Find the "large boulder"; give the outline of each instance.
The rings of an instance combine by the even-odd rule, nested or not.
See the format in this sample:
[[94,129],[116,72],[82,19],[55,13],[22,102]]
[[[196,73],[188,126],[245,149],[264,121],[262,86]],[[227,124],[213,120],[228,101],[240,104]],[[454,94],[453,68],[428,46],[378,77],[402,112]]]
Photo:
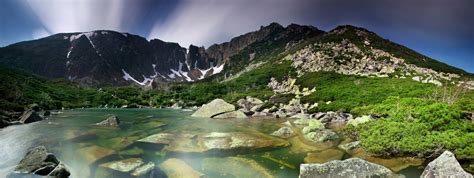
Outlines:
[[30,174],[34,174],[42,176],[48,176],[60,178],[65,178],[70,176],[70,173],[64,165],[52,154],[48,153],[47,149],[43,146],[38,146],[28,151],[24,158],[21,160],[15,168],[13,173],[8,176],[11,177],[21,177],[21,175]]
[[421,176],[423,178],[429,178],[446,177],[467,178],[472,178],[473,176],[465,171],[463,169],[459,163],[456,159],[454,154],[450,151],[446,151],[437,158],[428,164],[426,168],[424,170]]
[[96,123],[96,125],[110,127],[118,127],[120,124],[120,120],[114,115],[109,115],[107,119],[102,121],[98,123]]
[[235,110],[235,106],[224,101],[225,100],[219,99],[215,99],[209,103],[204,105],[191,115],[193,117],[201,117],[210,118],[219,114],[220,114],[233,111]]
[[220,119],[233,118],[239,118],[239,119],[243,118],[247,118],[247,115],[243,112],[239,110],[235,111],[227,112],[226,113],[220,114],[213,117],[212,118]]
[[364,160],[357,158],[352,158],[341,161],[337,160],[332,161],[322,164],[300,164],[300,178],[312,178],[327,177],[331,178],[342,177],[352,178],[361,177],[402,177],[395,174],[389,169],[380,165],[374,164]]
[[19,122],[25,124],[34,122],[43,120],[44,119],[40,117],[33,109],[30,109],[23,112],[23,113],[20,117]]

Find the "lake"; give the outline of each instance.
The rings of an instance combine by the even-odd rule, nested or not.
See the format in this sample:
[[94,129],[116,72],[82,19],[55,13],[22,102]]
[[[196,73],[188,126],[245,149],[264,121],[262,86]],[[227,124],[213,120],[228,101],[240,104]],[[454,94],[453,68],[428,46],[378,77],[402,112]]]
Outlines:
[[[167,109],[76,109],[62,111],[58,114],[50,116],[48,120],[25,125],[11,126],[0,130],[0,177],[4,177],[13,170],[15,166],[23,157],[29,148],[39,145],[43,145],[64,163],[74,178],[95,177],[133,177],[130,172],[118,171],[126,168],[111,164],[116,161],[128,160],[128,164],[138,160],[142,164],[151,163],[162,168],[153,171],[153,176],[158,177],[164,176],[175,168],[191,175],[199,173],[211,177],[298,177],[299,167],[306,160],[321,163],[336,159],[345,159],[356,156],[372,162],[380,164],[408,177],[419,177],[423,169],[420,165],[422,161],[409,158],[395,158],[385,159],[374,157],[362,151],[348,154],[337,148],[338,143],[333,142],[321,144],[308,143],[300,134],[287,139],[282,139],[268,135],[284,126],[285,119],[217,119],[195,118],[190,117],[191,111]],[[240,135],[233,139],[233,143],[238,142],[234,139],[249,138],[262,139],[262,143],[268,147],[243,149],[203,149],[202,145],[200,139],[207,139],[209,135],[227,134],[228,133]],[[157,144],[138,141],[149,136],[166,132],[173,137],[166,143]],[[94,124],[107,118],[111,114],[116,115],[121,122],[120,128],[113,128],[101,127]],[[287,145],[270,145],[275,143],[287,143]],[[300,131],[300,127],[294,126],[295,131]],[[248,144],[248,140],[239,140]],[[214,147],[219,143],[212,143]],[[348,141],[342,138],[343,143]]]

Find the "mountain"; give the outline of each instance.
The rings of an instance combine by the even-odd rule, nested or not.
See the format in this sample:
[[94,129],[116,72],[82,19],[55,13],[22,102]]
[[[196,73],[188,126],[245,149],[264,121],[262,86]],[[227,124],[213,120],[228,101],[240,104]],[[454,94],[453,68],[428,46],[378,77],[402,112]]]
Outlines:
[[[436,76],[432,78],[420,76],[417,80],[439,84],[440,79],[457,75],[468,75],[466,72],[429,58],[407,48],[384,39],[369,31],[361,28],[350,26],[341,26],[329,32],[325,32],[311,26],[303,26],[294,24],[284,27],[276,23],[266,26],[262,26],[259,30],[236,37],[227,42],[220,44],[215,44],[207,48],[191,45],[186,49],[177,44],[154,39],[149,41],[142,37],[130,34],[104,30],[80,33],[63,33],[36,40],[17,43],[0,49],[0,65],[33,73],[51,79],[65,79],[82,83],[91,86],[101,86],[105,85],[122,86],[133,84],[147,87],[151,86],[156,87],[163,83],[174,82],[194,82],[221,73],[214,78],[226,79],[250,69],[261,62],[265,63],[271,60],[287,57],[292,59],[294,65],[302,71],[330,70],[345,74],[356,74],[367,75],[378,74],[383,75],[404,72],[404,74],[427,72]],[[415,75],[399,75],[405,77]]]
[[0,49],[0,65],[23,70],[51,79],[61,78],[84,83],[90,85],[102,85],[106,84],[117,85],[127,85],[134,83],[143,86],[150,86],[153,80],[165,81],[196,81],[221,72],[229,57],[237,53],[251,44],[261,40],[273,33],[280,33],[287,30],[279,24],[273,23],[256,31],[239,36],[226,43],[212,45],[208,49],[192,45],[187,49],[180,46],[176,43],[170,43],[155,39],[148,42],[145,38],[135,35],[105,30],[81,33],[65,33],[53,35],[42,39],[17,43]]

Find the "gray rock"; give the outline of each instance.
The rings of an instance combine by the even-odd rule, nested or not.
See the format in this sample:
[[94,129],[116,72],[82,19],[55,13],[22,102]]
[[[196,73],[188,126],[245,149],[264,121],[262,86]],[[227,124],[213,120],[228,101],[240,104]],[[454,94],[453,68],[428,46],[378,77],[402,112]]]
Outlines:
[[115,161],[110,162],[101,164],[100,167],[108,168],[114,170],[126,173],[128,173],[135,169],[144,164],[143,160],[140,158],[129,158],[127,159]]
[[465,171],[463,169],[459,163],[456,159],[454,154],[450,151],[446,151],[437,158],[428,164],[426,168],[424,170],[421,176],[423,178],[451,177],[454,178],[472,178],[473,176]]
[[255,112],[259,110],[263,105],[263,101],[257,98],[249,96],[248,95],[245,99],[241,99],[237,101],[237,105],[241,108],[247,110]]
[[243,112],[239,110],[235,111],[233,111],[220,114],[212,117],[213,118],[219,119],[236,118],[247,118],[247,115]]
[[323,116],[319,119],[319,120],[324,123],[333,122],[345,122],[353,117],[352,116],[352,115],[347,113],[333,112],[328,112]]
[[277,111],[273,114],[278,118],[283,118],[287,117],[287,114],[284,112],[280,110],[278,111]]
[[332,161],[322,164],[300,164],[300,173],[299,178],[317,178],[321,177],[336,178],[347,178],[370,177],[402,177],[402,176],[395,174],[389,169],[383,166],[379,165],[357,158],[352,158],[341,161],[337,160]]
[[15,168],[13,173],[8,176],[11,177],[15,177],[16,175],[33,174],[44,176],[52,176],[60,178],[64,178],[69,177],[70,173],[62,163],[52,154],[48,153],[47,149],[43,146],[38,146],[28,151],[24,158],[21,160]]
[[367,115],[363,115],[365,116],[358,117],[354,119],[350,119],[348,120],[347,125],[357,126],[357,125],[371,121],[373,119],[369,116]]
[[316,143],[320,143],[328,141],[331,141],[339,139],[339,136],[333,131],[329,129],[318,129],[318,130],[305,134],[304,137],[309,140]]
[[152,162],[148,162],[148,163],[141,166],[135,169],[131,174],[133,176],[137,177],[149,174],[150,173],[155,169],[155,164]]
[[289,118],[298,119],[309,119],[309,115],[307,114],[300,113],[295,115],[294,115]]
[[20,117],[19,122],[24,124],[29,123],[35,122],[43,120],[44,119],[40,117],[34,110],[30,109],[25,111],[24,111],[22,115]]
[[191,115],[193,117],[205,117],[210,118],[219,114],[233,111],[235,110],[235,106],[224,101],[225,100],[219,99],[215,99],[209,103],[204,105]]
[[338,145],[338,149],[339,148],[347,152],[349,152],[353,150],[354,149],[359,147],[360,141],[356,141],[352,142],[344,144]]
[[110,127],[118,127],[120,124],[120,120],[114,115],[109,115],[107,119],[98,123],[96,123],[96,125]]
[[282,127],[276,131],[272,133],[271,134],[271,135],[276,136],[283,138],[288,138],[294,135],[294,131],[291,128],[287,127]]

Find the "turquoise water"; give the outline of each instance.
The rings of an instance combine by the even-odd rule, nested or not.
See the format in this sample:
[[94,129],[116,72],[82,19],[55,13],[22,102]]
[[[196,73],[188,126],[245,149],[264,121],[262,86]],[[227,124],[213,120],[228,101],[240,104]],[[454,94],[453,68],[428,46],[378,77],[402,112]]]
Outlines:
[[[0,156],[3,160],[0,164],[0,178],[11,172],[30,147],[38,145],[44,145],[62,161],[63,161],[70,170],[73,177],[81,178],[86,177],[130,177],[130,173],[123,173],[105,168],[101,165],[108,162],[132,158],[141,158],[145,163],[153,162],[156,166],[171,158],[178,158],[193,169],[209,177],[239,177],[253,175],[258,178],[264,175],[268,177],[298,177],[299,166],[309,152],[317,152],[329,149],[337,150],[336,144],[313,145],[306,142],[298,136],[289,139],[291,145],[287,147],[258,150],[214,152],[200,153],[180,153],[164,150],[165,145],[147,144],[135,141],[148,136],[159,133],[170,133],[177,134],[190,133],[233,132],[259,134],[269,134],[281,127],[285,119],[223,119],[219,120],[189,117],[193,112],[180,110],[164,109],[78,109],[63,111],[47,120],[32,124],[8,127],[0,130],[1,151]],[[121,128],[106,128],[93,125],[105,119],[110,114],[114,114],[121,120]],[[415,167],[409,167],[399,172],[409,177],[418,177],[421,173],[422,169]],[[388,165],[398,164],[392,160],[383,160],[382,162]],[[154,176],[163,176],[166,174],[158,169]],[[344,154],[340,158],[348,158],[352,155]],[[335,158],[322,159],[328,161]]]

